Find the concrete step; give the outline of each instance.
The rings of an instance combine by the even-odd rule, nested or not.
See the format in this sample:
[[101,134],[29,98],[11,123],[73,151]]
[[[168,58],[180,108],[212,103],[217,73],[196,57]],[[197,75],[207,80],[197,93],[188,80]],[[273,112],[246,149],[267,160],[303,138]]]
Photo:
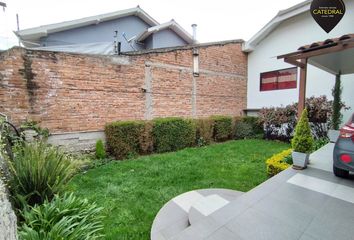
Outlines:
[[200,190],[191,191],[180,195],[174,198],[164,205],[156,216],[151,229],[151,240],[166,240],[178,235],[193,224],[197,223],[216,211],[223,207],[243,194],[242,192],[225,189],[202,189]]

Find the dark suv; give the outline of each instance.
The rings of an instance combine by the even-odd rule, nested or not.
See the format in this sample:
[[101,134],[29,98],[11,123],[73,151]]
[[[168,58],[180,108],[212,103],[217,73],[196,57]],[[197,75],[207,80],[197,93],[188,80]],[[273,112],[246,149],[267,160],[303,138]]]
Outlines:
[[354,172],[354,112],[349,120],[340,130],[340,134],[338,139],[335,145],[333,155],[333,171],[336,176],[341,177],[347,177],[349,174],[349,172]]

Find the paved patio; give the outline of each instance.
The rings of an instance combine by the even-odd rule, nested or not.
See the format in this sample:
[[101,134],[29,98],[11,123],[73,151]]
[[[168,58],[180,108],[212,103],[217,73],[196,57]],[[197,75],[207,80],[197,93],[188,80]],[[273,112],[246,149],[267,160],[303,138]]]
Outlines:
[[330,143],[310,156],[310,164],[306,170],[297,171],[290,168],[265,182],[248,192],[241,195],[218,210],[192,224],[184,230],[173,236],[160,239],[186,240],[190,239],[197,240],[201,239],[214,240],[298,240],[342,240],[354,239],[354,178],[348,179],[343,179],[335,177],[332,172],[332,152],[334,144]]

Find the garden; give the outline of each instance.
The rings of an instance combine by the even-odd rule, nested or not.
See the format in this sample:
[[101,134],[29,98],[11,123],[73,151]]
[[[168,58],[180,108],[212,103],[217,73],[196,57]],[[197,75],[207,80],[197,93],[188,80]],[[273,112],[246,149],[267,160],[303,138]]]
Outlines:
[[39,135],[31,142],[25,141],[23,135],[17,135],[6,122],[2,122],[0,151],[3,159],[1,163],[1,177],[8,187],[10,198],[17,214],[19,239],[118,239],[148,239],[152,222],[159,209],[170,199],[180,194],[191,190],[205,188],[225,188],[246,192],[293,164],[291,154],[293,150],[308,154],[327,143],[326,133],[331,126],[332,103],[323,97],[307,99],[307,106],[300,120],[296,120],[296,109],[293,105],[275,109],[262,109],[260,118],[247,117],[214,116],[202,119],[168,118],[156,119],[149,121],[119,121],[106,124],[105,129],[106,141],[97,140],[95,152],[89,154],[85,153],[69,154],[57,147],[44,143],[49,131],[39,128],[37,123],[27,122],[21,126],[20,132],[24,133],[28,129],[35,130]]

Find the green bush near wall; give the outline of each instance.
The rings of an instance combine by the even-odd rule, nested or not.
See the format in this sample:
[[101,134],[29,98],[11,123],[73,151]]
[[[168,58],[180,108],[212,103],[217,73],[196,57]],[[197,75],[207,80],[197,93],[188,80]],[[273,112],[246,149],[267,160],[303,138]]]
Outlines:
[[107,150],[117,159],[122,159],[131,156],[137,155],[140,151],[140,138],[143,131],[145,125],[144,121],[120,121],[116,122],[105,125],[105,131],[107,143]]
[[213,137],[216,142],[225,141],[231,138],[232,136],[232,117],[226,116],[212,116],[211,118],[214,122],[214,126]]
[[121,121],[110,123],[105,126],[105,131],[107,143],[106,144],[108,152],[117,159],[122,159],[132,157],[141,154],[149,154],[154,152],[159,153],[163,152],[176,151],[187,147],[196,146],[204,146],[214,142],[219,142],[231,139],[256,138],[263,137],[263,130],[262,125],[258,123],[258,118],[252,117],[237,117],[233,118],[228,116],[214,116],[209,118],[193,119],[187,119],[175,117],[155,119],[151,121]]
[[234,128],[233,135],[235,139],[239,139],[258,138],[263,138],[264,136],[263,124],[261,123],[257,117],[246,116],[244,117],[238,117],[234,118]]
[[192,120],[179,118],[162,118],[153,120],[153,125],[152,132],[155,152],[161,153],[162,152],[174,151],[182,149],[193,145],[195,141],[196,134],[196,130],[194,122]]
[[199,146],[209,145],[213,140],[214,123],[213,119],[207,118],[203,118],[199,119],[195,119],[196,133],[196,145]]
[[96,143],[95,154],[96,158],[100,159],[104,159],[106,156],[106,154],[104,144],[102,140],[103,139],[100,139],[96,141]]

